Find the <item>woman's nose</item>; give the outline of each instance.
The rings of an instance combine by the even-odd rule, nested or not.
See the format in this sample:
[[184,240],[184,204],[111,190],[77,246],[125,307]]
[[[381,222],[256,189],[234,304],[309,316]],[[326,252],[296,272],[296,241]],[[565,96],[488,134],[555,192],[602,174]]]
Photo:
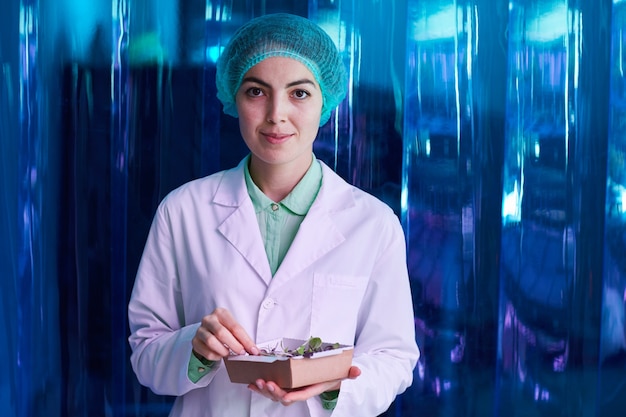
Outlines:
[[282,98],[273,98],[269,101],[268,108],[267,121],[274,124],[280,123],[286,121],[286,117],[287,105],[286,100]]

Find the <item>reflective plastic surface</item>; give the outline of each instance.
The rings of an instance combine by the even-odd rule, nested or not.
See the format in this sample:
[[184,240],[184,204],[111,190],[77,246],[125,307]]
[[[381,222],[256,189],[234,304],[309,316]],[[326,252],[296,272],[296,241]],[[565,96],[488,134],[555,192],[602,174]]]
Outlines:
[[423,352],[411,392],[412,412],[435,416],[493,415],[497,349],[499,276],[497,252],[500,246],[500,225],[501,177],[506,81],[506,44],[505,31],[508,19],[508,2],[461,2],[441,0],[434,2],[410,1],[408,9],[408,35],[404,140],[402,215],[408,239],[409,266],[414,298],[418,342]]
[[5,237],[0,248],[0,322],[2,326],[0,341],[0,355],[7,359],[6,371],[0,373],[0,409],[8,415],[17,415],[18,408],[16,399],[20,381],[17,376],[18,372],[17,353],[19,346],[17,342],[19,325],[17,319],[18,300],[17,295],[19,256],[22,256],[17,240],[19,235],[17,198],[21,183],[18,179],[17,157],[19,153],[19,104],[17,92],[19,91],[19,35],[18,28],[19,4],[13,4],[6,8],[0,19],[3,29],[0,38],[0,60],[1,66],[0,97],[0,190],[0,233]]
[[[607,154],[611,136],[611,109],[616,97],[615,82],[621,82],[614,76],[616,44],[611,55],[612,29],[619,31],[619,6],[606,2],[582,2],[574,6],[562,1],[516,3],[511,15],[512,23],[529,28],[511,41],[510,67],[509,110],[503,212],[502,279],[504,295],[501,300],[502,339],[501,364],[506,383],[501,385],[501,394],[506,394],[505,410],[513,409],[515,401],[534,400],[533,411],[563,415],[618,415],[623,407],[624,323],[623,270],[621,277],[605,265],[616,253],[607,239],[614,234],[607,191]],[[588,389],[597,384],[598,390]]]
[[320,132],[314,151],[348,181],[380,197],[395,210],[405,227],[418,342],[423,353],[411,388],[397,399],[384,416],[621,416],[626,408],[625,298],[626,294],[626,140],[624,136],[626,5],[619,0],[470,0],[312,1],[125,0],[9,0],[0,15],[0,283],[0,356],[7,359],[0,375],[0,414],[8,416],[166,416],[172,400],[141,388],[130,369],[126,307],[135,272],[155,208],[166,193],[184,182],[235,165],[246,152],[235,120],[222,114],[214,89],[215,60],[235,29],[254,16],[282,11],[308,16],[326,29],[341,49],[350,77],[350,93]]
[[610,178],[623,169],[619,157],[619,130],[609,134],[609,121],[615,123],[614,109],[621,98],[621,4],[606,2],[523,1],[517,2],[413,2],[409,2],[409,36],[405,117],[402,213],[409,240],[409,261],[415,299],[418,338],[424,352],[410,398],[430,415],[621,415],[624,387],[624,273],[615,263],[615,255],[624,249],[620,228],[620,183]]

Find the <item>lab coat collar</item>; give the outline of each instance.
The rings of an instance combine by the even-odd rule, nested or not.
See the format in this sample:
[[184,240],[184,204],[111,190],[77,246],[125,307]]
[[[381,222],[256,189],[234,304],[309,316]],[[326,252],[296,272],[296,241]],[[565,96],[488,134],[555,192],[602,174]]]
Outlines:
[[213,203],[218,211],[221,206],[225,213],[225,220],[217,227],[220,232],[241,254],[264,282],[269,285],[272,277],[270,268],[265,251],[253,205],[247,191],[244,174],[244,165],[247,161],[247,157],[236,167],[225,172],[213,198]]
[[231,212],[218,228],[222,234],[242,255],[267,285],[278,286],[295,276],[304,269],[341,244],[345,238],[333,218],[333,213],[353,208],[355,203],[351,187],[326,165],[322,162],[322,186],[316,199],[304,220],[291,246],[274,277],[272,278],[270,269],[261,236],[258,232],[258,225],[254,209],[246,188],[243,170],[247,157],[236,168],[226,171],[213,199],[213,203]]
[[322,162],[322,185],[317,197],[303,221],[291,246],[272,280],[271,285],[276,287],[297,276],[300,272],[343,243],[346,239],[337,223],[333,214],[339,211],[352,209],[355,205],[352,188],[326,165]]

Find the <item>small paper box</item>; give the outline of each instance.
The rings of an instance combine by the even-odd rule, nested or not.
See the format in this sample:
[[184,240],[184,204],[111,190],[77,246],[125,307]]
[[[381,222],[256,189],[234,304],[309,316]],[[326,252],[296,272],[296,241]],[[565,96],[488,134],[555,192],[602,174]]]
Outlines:
[[[253,383],[258,379],[262,379],[266,381],[272,381],[282,388],[291,389],[327,381],[347,378],[352,363],[353,351],[353,346],[340,345],[339,347],[313,354],[311,357],[295,356],[296,357],[237,355],[226,357],[224,361],[231,382],[248,384]],[[284,338],[260,344],[258,348],[279,348],[294,349],[307,342],[304,340]]]

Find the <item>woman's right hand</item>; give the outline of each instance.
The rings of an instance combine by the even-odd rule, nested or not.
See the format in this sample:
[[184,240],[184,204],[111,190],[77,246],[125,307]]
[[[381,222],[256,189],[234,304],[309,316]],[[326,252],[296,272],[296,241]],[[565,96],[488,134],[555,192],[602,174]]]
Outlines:
[[192,340],[192,344],[194,353],[212,361],[217,361],[231,354],[243,354],[248,353],[252,355],[258,355],[259,351],[256,345],[248,335],[241,325],[235,320],[229,311],[223,308],[216,308],[213,312],[202,319],[201,324]]

